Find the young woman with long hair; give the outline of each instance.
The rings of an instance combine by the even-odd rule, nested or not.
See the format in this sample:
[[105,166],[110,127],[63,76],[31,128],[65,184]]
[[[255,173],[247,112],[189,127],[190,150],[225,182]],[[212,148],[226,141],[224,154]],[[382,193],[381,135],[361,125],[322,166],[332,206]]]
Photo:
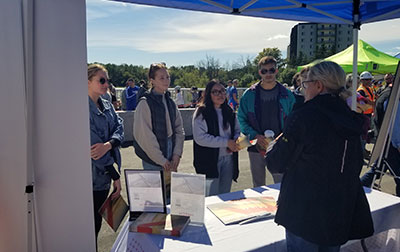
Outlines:
[[237,139],[240,133],[239,123],[234,112],[231,107],[227,104],[225,87],[215,80],[212,80],[207,84],[204,97],[200,103],[194,114],[192,124],[194,143],[194,165],[197,173],[206,175],[206,196],[230,192],[232,181],[238,179],[238,160],[237,151],[239,150],[235,140]]

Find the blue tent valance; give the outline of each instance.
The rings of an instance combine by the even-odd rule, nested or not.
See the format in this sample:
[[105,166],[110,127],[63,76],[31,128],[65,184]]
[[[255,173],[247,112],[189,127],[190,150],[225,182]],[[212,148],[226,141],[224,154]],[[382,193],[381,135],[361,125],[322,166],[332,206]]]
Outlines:
[[[324,23],[349,24],[354,24],[358,25],[372,22],[392,19],[400,17],[400,0],[338,0],[304,0],[300,1],[292,0],[114,0],[117,1],[164,7],[207,12],[248,16],[287,20],[311,22]],[[359,13],[358,20],[354,20],[354,15]],[[354,9],[353,6],[359,6],[359,8]]]

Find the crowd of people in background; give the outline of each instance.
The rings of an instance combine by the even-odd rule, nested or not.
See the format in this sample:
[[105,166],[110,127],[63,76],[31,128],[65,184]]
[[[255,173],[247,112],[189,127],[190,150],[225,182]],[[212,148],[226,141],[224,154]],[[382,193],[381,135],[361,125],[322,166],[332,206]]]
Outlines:
[[[170,86],[170,76],[165,63],[155,63],[150,66],[147,81],[142,80],[136,85],[134,79],[129,78],[121,95],[121,101],[117,100],[115,88],[109,81],[107,70],[103,66],[95,64],[88,67],[88,86],[89,98],[91,150],[96,239],[101,225],[101,217],[97,211],[108,195],[111,184],[114,189],[111,196],[118,197],[121,189],[119,177],[121,162],[119,147],[124,139],[124,131],[133,131],[135,153],[142,161],[143,169],[162,170],[167,174],[178,169],[182,155],[185,136],[180,108],[195,108],[192,120],[193,140],[193,165],[197,173],[206,175],[206,196],[230,192],[232,181],[237,181],[239,174],[238,157],[239,145],[236,141],[241,133],[257,143],[247,148],[253,185],[255,187],[266,185],[266,170],[272,174],[273,183],[282,183],[275,221],[286,228],[287,247],[289,251],[340,251],[340,245],[351,239],[361,239],[373,234],[373,226],[369,206],[361,185],[371,186],[375,170],[368,171],[360,180],[359,176],[365,159],[370,154],[364,147],[379,132],[393,82],[393,74],[386,74],[383,81],[375,80],[371,73],[365,71],[358,76],[346,75],[340,66],[332,62],[323,62],[303,69],[294,75],[291,89],[276,80],[278,72],[277,62],[271,55],[260,59],[258,66],[259,81],[251,86],[239,97],[237,89],[239,80],[227,81],[227,87],[217,80],[210,80],[205,89],[200,91],[195,85],[190,90],[191,100],[186,104],[180,85],[174,88],[175,100],[168,90]],[[400,116],[397,116],[388,160],[400,175]],[[135,110],[133,129],[123,129],[123,121],[114,110]],[[357,111],[352,111],[351,89],[354,77],[359,83],[356,95]],[[396,179],[396,193],[400,197],[400,180]],[[270,142],[271,132],[274,140]]]

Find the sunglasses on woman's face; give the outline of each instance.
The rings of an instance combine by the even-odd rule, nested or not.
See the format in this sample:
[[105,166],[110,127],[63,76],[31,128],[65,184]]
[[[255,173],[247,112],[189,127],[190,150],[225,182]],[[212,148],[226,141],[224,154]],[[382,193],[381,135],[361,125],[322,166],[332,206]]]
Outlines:
[[103,77],[99,79],[100,84],[103,85],[107,82],[108,84],[109,82],[109,80]]
[[264,74],[262,75],[269,73],[270,74],[274,74],[276,70],[275,68],[270,68],[272,69],[262,69],[260,70],[261,74]]

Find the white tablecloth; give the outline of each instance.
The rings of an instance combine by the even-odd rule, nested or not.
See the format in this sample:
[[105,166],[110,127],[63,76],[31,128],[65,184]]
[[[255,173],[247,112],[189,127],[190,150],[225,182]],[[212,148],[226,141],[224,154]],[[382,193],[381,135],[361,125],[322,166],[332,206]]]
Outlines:
[[[286,251],[285,232],[284,228],[276,224],[273,219],[269,219],[242,225],[235,224],[231,225],[225,225],[211,212],[206,207],[205,212],[205,222],[204,226],[199,226],[189,225],[185,230],[182,236],[178,238],[158,235],[152,235],[128,232],[129,221],[126,221],[112,248],[111,252],[134,252],[171,251],[175,252],[186,251],[200,252],[215,251]],[[399,248],[400,240],[400,198],[384,193],[375,190],[365,189],[372,213],[376,236],[366,239],[366,244],[370,251],[388,251],[400,251],[400,250],[391,248]],[[272,196],[277,199],[279,192],[279,185],[272,185],[245,190],[206,198],[206,205],[228,200],[256,196]],[[342,251],[362,251],[358,241],[353,241],[342,246]]]

